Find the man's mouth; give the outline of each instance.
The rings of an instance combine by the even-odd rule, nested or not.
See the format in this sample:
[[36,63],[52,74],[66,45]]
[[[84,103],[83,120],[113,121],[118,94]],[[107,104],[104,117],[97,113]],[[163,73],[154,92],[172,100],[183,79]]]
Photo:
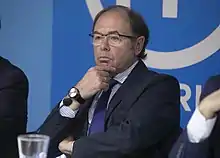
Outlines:
[[111,60],[113,60],[108,57],[100,57],[98,58],[99,62],[103,63],[107,63],[111,61]]

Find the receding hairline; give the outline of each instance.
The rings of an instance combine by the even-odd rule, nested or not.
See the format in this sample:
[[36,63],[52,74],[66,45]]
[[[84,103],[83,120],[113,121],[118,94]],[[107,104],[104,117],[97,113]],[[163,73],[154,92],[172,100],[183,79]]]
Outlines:
[[124,8],[118,7],[114,7],[116,8],[111,8],[111,9],[104,12],[99,16],[97,20],[94,24],[93,27],[93,31],[97,23],[101,17],[107,14],[116,13],[118,13],[120,15],[121,19],[123,19],[129,26],[131,32],[133,33],[132,28],[130,23],[130,19],[128,14],[128,10],[131,8],[122,7]]

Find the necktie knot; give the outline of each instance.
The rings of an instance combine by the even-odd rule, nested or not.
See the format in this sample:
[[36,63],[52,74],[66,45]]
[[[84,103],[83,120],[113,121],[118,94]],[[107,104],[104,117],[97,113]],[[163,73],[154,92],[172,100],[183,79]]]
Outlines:
[[109,90],[111,90],[114,86],[115,85],[119,82],[118,81],[114,79],[110,79],[109,84]]

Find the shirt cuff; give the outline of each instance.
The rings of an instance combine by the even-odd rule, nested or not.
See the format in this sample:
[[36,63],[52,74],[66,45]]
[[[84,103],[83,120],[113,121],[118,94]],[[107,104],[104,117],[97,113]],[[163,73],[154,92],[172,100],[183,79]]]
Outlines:
[[59,111],[61,116],[71,118],[75,118],[75,116],[78,111],[78,109],[74,110],[73,111],[70,107],[66,106],[62,106],[63,104],[63,99],[60,104],[60,108],[61,107]]
[[200,112],[197,108],[196,109],[193,114],[187,126],[187,134],[190,142],[194,143],[198,143],[204,140],[209,137],[212,131],[216,121],[217,117],[215,117],[211,119],[206,119]]
[[67,157],[63,154],[57,157],[55,158],[65,158]]

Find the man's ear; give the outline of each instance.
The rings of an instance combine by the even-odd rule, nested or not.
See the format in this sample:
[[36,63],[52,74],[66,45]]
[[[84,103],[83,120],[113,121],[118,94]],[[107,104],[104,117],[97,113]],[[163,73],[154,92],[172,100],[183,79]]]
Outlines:
[[143,48],[145,40],[145,37],[143,36],[141,36],[137,38],[135,48],[135,54],[136,56],[140,54]]

